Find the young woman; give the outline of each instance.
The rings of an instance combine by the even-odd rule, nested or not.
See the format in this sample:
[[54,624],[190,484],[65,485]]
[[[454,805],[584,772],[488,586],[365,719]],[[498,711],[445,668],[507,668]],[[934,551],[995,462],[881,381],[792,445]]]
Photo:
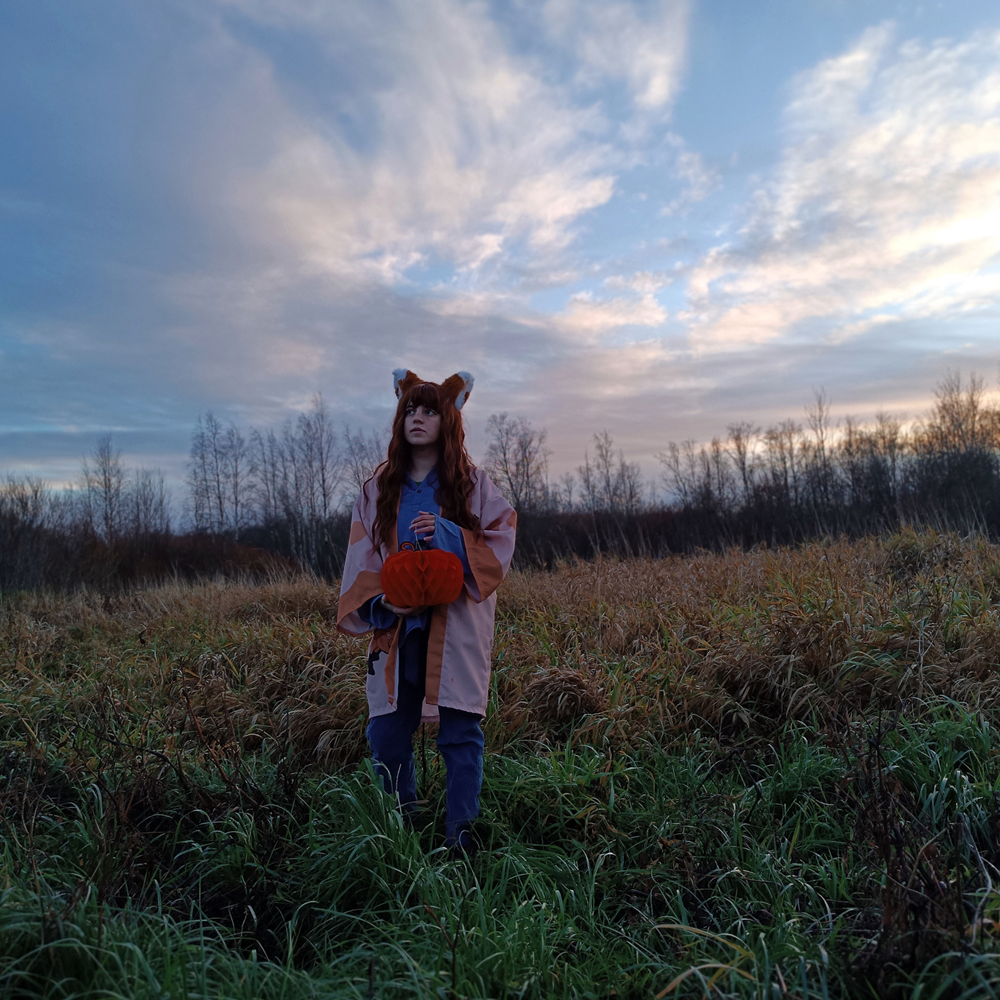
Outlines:
[[[462,371],[439,384],[424,381],[406,369],[393,372],[398,403],[387,458],[364,487],[354,507],[338,612],[338,629],[351,635],[374,631],[369,647],[366,685],[370,720],[366,734],[386,791],[397,796],[403,808],[413,808],[417,798],[412,736],[421,721],[439,721],[438,747],[446,764],[446,838],[449,846],[462,851],[471,847],[470,827],[479,810],[484,739],[481,724],[488,698],[496,591],[510,563],[514,547],[516,514],[487,476],[473,466],[465,449],[461,411],[472,389],[473,377]],[[454,604],[431,607],[398,607],[386,602],[379,577],[383,560],[405,542],[419,540],[460,557],[464,570],[464,589]]]

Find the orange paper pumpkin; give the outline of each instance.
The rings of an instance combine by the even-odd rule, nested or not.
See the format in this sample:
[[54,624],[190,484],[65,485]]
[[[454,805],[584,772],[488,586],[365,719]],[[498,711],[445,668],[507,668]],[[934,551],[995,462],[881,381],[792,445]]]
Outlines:
[[461,560],[455,554],[435,549],[414,549],[412,543],[404,542],[398,552],[386,558],[381,571],[381,583],[387,602],[399,607],[429,606],[452,603],[459,597],[464,583],[464,572]]

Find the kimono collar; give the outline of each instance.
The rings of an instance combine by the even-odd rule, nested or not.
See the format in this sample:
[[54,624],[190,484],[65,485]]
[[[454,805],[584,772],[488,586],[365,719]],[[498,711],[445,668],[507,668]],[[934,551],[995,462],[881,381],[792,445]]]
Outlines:
[[[439,484],[436,470],[436,466],[433,466],[420,485],[430,488],[436,488]],[[408,473],[406,480],[406,484],[410,487],[416,489],[418,485]]]

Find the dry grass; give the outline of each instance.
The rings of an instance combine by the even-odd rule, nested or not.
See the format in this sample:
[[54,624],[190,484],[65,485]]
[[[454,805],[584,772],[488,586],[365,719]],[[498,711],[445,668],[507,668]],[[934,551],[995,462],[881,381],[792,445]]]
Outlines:
[[[1000,650],[996,547],[946,536],[904,534],[884,542],[815,544],[792,551],[708,554],[659,560],[601,561],[564,567],[554,572],[512,573],[500,593],[495,650],[495,702],[488,721],[488,738],[494,749],[529,740],[599,739],[625,745],[649,738],[666,743],[700,729],[720,738],[768,735],[793,719],[814,719],[824,727],[873,708],[934,694],[955,698],[972,710],[1000,695],[996,667]],[[0,697],[33,730],[69,716],[83,727],[109,718],[168,752],[192,743],[234,753],[271,744],[331,766],[354,762],[364,753],[364,642],[338,635],[333,624],[337,590],[313,579],[256,586],[217,584],[157,587],[112,600],[86,593],[74,597],[22,596],[3,607]]]
[[889,540],[816,544],[790,550],[595,563],[565,568],[553,574],[514,575],[503,592],[497,650],[501,717],[512,721],[558,719],[551,709],[530,712],[531,693],[540,690],[539,669],[551,678],[576,676],[579,692],[608,719],[603,729],[627,740],[653,728],[667,738],[701,728],[720,736],[766,734],[793,719],[817,719],[828,725],[853,714],[931,694],[948,696],[973,709],[997,697],[1000,615],[996,605],[998,548],[978,541],[964,543],[953,536],[904,534]]

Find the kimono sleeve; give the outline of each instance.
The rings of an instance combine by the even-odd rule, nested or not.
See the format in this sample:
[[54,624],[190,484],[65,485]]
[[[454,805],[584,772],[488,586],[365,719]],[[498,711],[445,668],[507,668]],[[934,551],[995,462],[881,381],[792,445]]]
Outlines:
[[502,581],[509,567],[514,550],[517,516],[514,510],[487,476],[480,471],[478,475],[478,489],[479,511],[472,511],[478,514],[482,530],[478,537],[474,531],[462,528],[467,557],[472,573],[472,581],[467,579],[466,586],[475,601],[482,602],[492,595]]
[[344,565],[337,615],[337,626],[340,631],[349,634],[363,634],[372,630],[373,626],[364,620],[358,612],[365,603],[382,593],[381,576],[382,558],[373,540],[370,527],[371,519],[367,515],[374,506],[363,492],[353,507],[349,542]]
[[439,515],[436,518],[435,531],[429,543],[431,547],[453,554],[461,560],[465,577],[468,579],[472,577],[472,571],[467,556],[464,536],[460,527],[453,522]]

